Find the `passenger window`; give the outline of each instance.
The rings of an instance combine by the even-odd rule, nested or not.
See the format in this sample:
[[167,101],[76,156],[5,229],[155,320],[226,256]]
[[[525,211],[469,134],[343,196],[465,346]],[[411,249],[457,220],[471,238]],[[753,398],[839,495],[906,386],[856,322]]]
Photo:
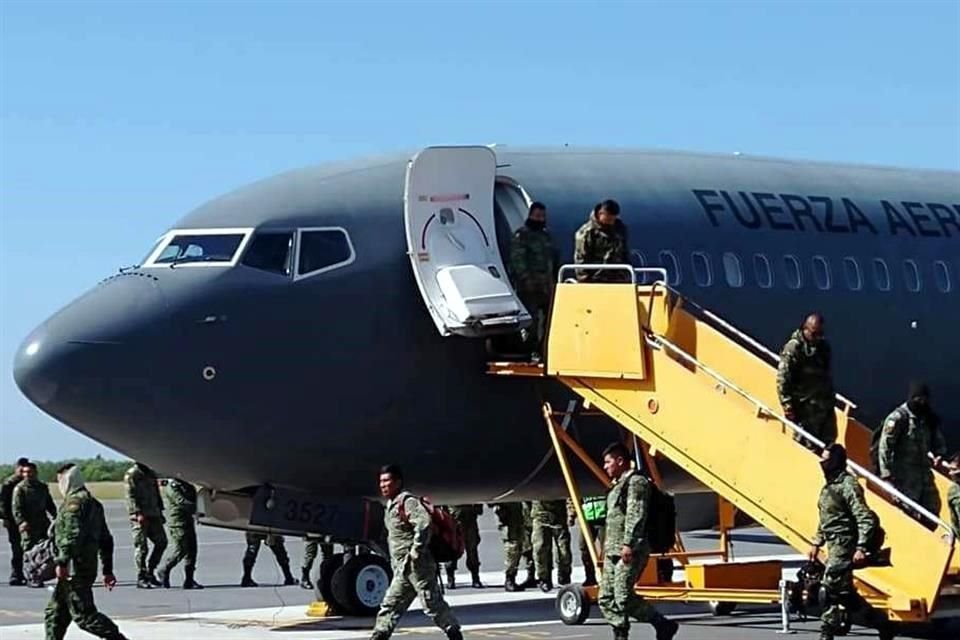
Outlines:
[[773,284],[773,278],[771,266],[767,256],[760,254],[754,254],[753,259],[754,270],[757,283],[761,288],[771,288]]
[[293,233],[275,233],[263,232],[255,235],[242,260],[242,264],[254,268],[284,275],[290,275],[290,259],[293,237]]
[[725,252],[722,257],[725,277],[727,284],[731,287],[738,288],[743,286],[743,276],[740,258],[736,254],[729,252]]
[[921,287],[920,275],[918,267],[915,261],[909,259],[904,261],[903,265],[904,269],[904,281],[907,289],[911,292],[918,292]]
[[951,291],[951,283],[948,265],[943,261],[938,260],[934,262],[934,277],[938,290],[943,293],[947,293]]
[[659,253],[660,263],[667,271],[667,282],[672,286],[678,286],[681,282],[682,278],[681,269],[678,259],[672,251],[664,250]]
[[298,277],[318,274],[348,264],[353,261],[355,256],[354,251],[346,232],[342,229],[308,229],[299,231],[299,241],[297,265],[297,273]]
[[821,290],[827,290],[831,288],[831,274],[829,265],[825,258],[821,256],[815,256],[812,261],[813,265],[813,273],[815,285]]
[[875,284],[879,291],[890,291],[891,285],[889,270],[887,265],[883,259],[875,258],[873,261],[873,265]]
[[847,285],[850,290],[857,291],[861,290],[862,286],[862,276],[859,264],[854,258],[848,257],[843,258],[844,272]]
[[786,255],[784,258],[784,269],[785,281],[788,288],[793,289],[799,289],[802,285],[802,274],[799,260],[794,255]]
[[692,262],[694,278],[698,286],[703,287],[708,287],[712,285],[712,268],[709,256],[702,252],[694,252],[692,255]]

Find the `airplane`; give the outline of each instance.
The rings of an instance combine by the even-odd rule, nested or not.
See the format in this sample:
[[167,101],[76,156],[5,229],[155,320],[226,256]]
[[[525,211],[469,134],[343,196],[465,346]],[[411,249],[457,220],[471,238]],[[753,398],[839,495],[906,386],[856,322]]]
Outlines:
[[[405,467],[411,486],[442,504],[566,496],[540,411],[544,398],[562,407],[571,399],[557,383],[535,379],[503,379],[484,374],[491,343],[531,321],[511,289],[505,262],[512,232],[523,224],[532,200],[548,205],[548,226],[564,263],[572,262],[574,234],[598,201],[614,197],[621,205],[635,267],[663,267],[672,286],[776,350],[811,310],[825,315],[838,390],[859,402],[858,417],[873,425],[904,400],[909,380],[922,377],[932,388],[932,402],[948,429],[960,420],[960,381],[955,374],[958,351],[955,326],[960,310],[960,173],[789,160],[747,155],[602,148],[441,147],[293,171],[240,188],[192,210],[157,240],[140,265],[112,274],[36,328],[20,345],[13,364],[16,383],[28,399],[52,417],[116,451],[205,487],[207,522],[244,529],[271,523],[276,504],[291,505],[286,528],[363,541],[358,503],[376,494],[377,468],[389,462]],[[579,431],[587,450],[596,454],[618,433],[612,423]],[[672,472],[666,482],[679,492],[704,490],[688,478]]]

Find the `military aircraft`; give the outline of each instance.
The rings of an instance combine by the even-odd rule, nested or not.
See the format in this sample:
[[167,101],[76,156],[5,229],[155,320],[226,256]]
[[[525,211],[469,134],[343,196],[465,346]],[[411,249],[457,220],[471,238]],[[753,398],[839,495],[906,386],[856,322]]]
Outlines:
[[[563,390],[548,381],[485,376],[489,338],[525,326],[529,317],[510,288],[504,263],[511,232],[523,224],[532,200],[546,203],[551,231],[563,262],[572,262],[573,235],[600,199],[615,198],[621,204],[635,266],[665,267],[670,284],[775,350],[813,309],[826,315],[838,389],[861,405],[857,416],[873,424],[903,400],[910,378],[924,378],[932,387],[933,403],[949,427],[960,419],[956,320],[960,313],[960,173],[793,161],[744,155],[594,148],[518,148],[494,146],[429,147],[418,152],[294,171],[229,192],[186,215],[155,243],[141,264],[108,277],[32,331],[17,352],[13,375],[22,392],[39,408],[72,428],[128,456],[206,487],[206,520],[240,528],[259,524],[362,541],[362,535],[341,522],[361,497],[375,495],[377,467],[388,462],[404,466],[411,486],[441,502],[478,502],[562,495],[563,487],[540,414],[543,397],[564,401]],[[580,435],[597,452],[616,432],[602,427]],[[266,512],[283,512],[285,527]]]

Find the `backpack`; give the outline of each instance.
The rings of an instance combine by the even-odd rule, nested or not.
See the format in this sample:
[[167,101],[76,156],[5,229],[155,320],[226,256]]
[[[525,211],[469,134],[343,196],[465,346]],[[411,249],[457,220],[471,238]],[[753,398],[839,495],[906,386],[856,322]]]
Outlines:
[[23,571],[29,582],[43,582],[51,580],[55,577],[57,550],[53,538],[47,538],[34,546],[23,554]]
[[[645,532],[645,536],[652,553],[667,553],[676,545],[676,508],[674,496],[663,491],[654,482],[647,480],[650,490]],[[617,505],[622,511],[626,512],[626,490],[620,493]]]
[[405,508],[406,498],[414,498],[420,501],[421,505],[425,508],[431,519],[430,534],[428,545],[432,556],[437,563],[452,562],[458,560],[465,552],[465,538],[461,527],[448,511],[436,506],[427,498],[415,496],[406,492],[400,495],[399,513],[400,517],[404,522],[409,523],[409,518]]

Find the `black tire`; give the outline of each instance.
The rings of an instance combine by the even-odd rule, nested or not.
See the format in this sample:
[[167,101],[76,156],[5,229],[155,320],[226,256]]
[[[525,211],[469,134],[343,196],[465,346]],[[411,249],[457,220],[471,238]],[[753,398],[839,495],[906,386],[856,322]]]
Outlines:
[[319,601],[323,601],[336,610],[337,608],[332,589],[332,579],[335,572],[343,565],[344,553],[337,553],[321,561],[314,584],[315,596]]
[[392,572],[389,562],[380,556],[368,553],[355,556],[334,572],[331,585],[334,602],[338,608],[348,615],[367,616],[377,613],[392,578]]
[[731,615],[738,605],[734,602],[710,601],[709,606],[711,611],[714,616],[727,616]]
[[567,625],[581,625],[589,618],[591,606],[591,602],[580,585],[572,584],[561,588],[556,597],[556,610],[561,621]]

